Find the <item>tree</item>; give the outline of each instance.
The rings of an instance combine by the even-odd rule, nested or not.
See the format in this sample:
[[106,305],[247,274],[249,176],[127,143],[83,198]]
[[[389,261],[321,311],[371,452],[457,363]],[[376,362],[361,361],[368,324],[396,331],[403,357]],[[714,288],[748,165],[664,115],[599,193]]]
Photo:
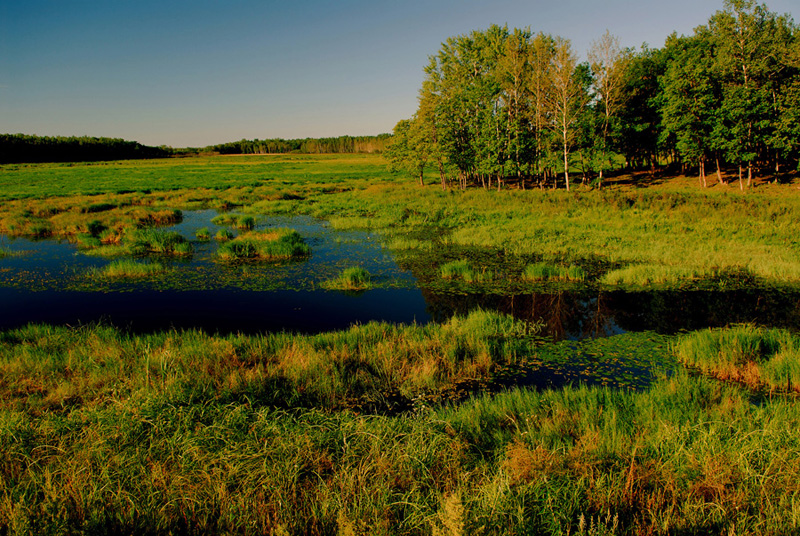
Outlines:
[[594,78],[595,97],[596,101],[595,106],[601,113],[601,120],[600,125],[601,131],[599,151],[600,155],[598,184],[602,184],[603,172],[608,166],[609,138],[612,128],[612,122],[616,121],[619,113],[625,102],[624,84],[626,71],[630,56],[630,52],[621,48],[617,37],[613,36],[607,30],[601,38],[593,43],[588,53],[589,62]]
[[569,175],[569,158],[570,150],[578,134],[578,120],[588,99],[586,89],[581,82],[581,78],[576,75],[578,63],[569,40],[559,37],[555,38],[555,50],[550,67],[545,100],[547,110],[552,118],[550,127],[559,139],[563,158],[565,186],[568,192],[570,190]]
[[390,162],[390,171],[404,171],[418,180],[420,186],[424,186],[424,172],[427,166],[430,154],[430,146],[428,134],[425,129],[425,125],[415,115],[411,120],[400,120],[394,128],[392,141],[386,150],[386,156]]

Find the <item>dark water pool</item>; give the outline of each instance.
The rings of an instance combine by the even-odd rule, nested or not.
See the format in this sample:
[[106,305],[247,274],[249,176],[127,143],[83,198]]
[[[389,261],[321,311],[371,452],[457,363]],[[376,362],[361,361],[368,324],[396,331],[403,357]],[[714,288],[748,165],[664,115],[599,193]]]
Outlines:
[[[214,259],[216,243],[195,241],[195,230],[207,226],[213,236],[219,227],[210,223],[216,211],[187,212],[181,223],[169,228],[193,241],[194,253],[189,259],[158,258],[171,269],[165,275],[144,281],[106,281],[90,276],[90,270],[112,261],[87,255],[68,242],[15,240],[0,236],[0,248],[25,253],[0,259],[0,329],[8,329],[32,322],[68,325],[103,322],[136,332],[198,328],[214,333],[279,331],[283,330],[310,333],[333,330],[375,320],[407,324],[446,320],[455,314],[465,314],[477,307],[505,312],[544,325],[545,334],[555,339],[587,339],[641,331],[669,333],[745,322],[800,329],[800,291],[773,288],[719,291],[606,292],[595,289],[508,295],[488,294],[457,294],[421,288],[411,271],[400,267],[390,251],[381,246],[380,237],[364,232],[334,230],[321,221],[306,217],[272,217],[261,220],[256,228],[290,227],[299,231],[313,250],[310,258],[294,262],[225,264]],[[362,266],[370,272],[377,288],[356,295],[321,289],[319,284],[351,266]]]

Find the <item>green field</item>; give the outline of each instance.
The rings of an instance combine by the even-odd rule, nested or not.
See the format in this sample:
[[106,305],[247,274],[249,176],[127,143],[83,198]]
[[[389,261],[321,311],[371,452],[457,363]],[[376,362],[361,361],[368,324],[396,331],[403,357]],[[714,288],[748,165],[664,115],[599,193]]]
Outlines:
[[[400,326],[376,322],[322,335],[212,335],[195,331],[133,335],[109,326],[59,327],[36,325],[0,333],[0,534],[792,534],[800,531],[800,412],[796,407],[798,337],[790,331],[743,326],[681,334],[629,333],[596,340],[554,342],[541,336],[540,328],[503,314],[479,310],[438,324]],[[217,208],[236,227],[242,215],[305,214],[328,220],[335,229],[367,229],[418,272],[428,287],[504,294],[532,288],[670,288],[690,292],[738,285],[795,287],[800,280],[800,195],[795,184],[760,184],[745,192],[723,187],[699,189],[695,178],[632,176],[612,178],[602,190],[446,190],[388,173],[381,156],[288,156],[208,157],[136,162],[0,166],[0,232],[17,236],[66,238],[87,251],[143,256],[168,243],[171,256],[183,254],[158,226],[176,221],[182,209]],[[522,382],[523,370],[568,370],[575,382],[556,389],[498,388],[497,381]],[[121,277],[131,277],[149,263],[119,263]],[[357,274],[362,285],[369,274],[354,273],[330,288],[347,288]],[[597,379],[593,387],[579,384],[586,376]]]

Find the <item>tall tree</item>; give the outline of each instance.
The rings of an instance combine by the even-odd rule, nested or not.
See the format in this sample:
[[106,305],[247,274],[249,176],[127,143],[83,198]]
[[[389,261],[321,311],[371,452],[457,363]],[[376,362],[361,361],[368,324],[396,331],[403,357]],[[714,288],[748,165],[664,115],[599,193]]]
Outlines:
[[600,113],[601,119],[600,123],[599,170],[598,184],[602,185],[603,173],[608,165],[609,139],[612,129],[625,102],[624,84],[627,66],[630,56],[630,51],[621,49],[618,37],[614,36],[607,30],[601,38],[593,43],[588,53],[589,62],[594,78],[594,83],[596,107]]
[[576,72],[578,65],[577,58],[573,51],[569,40],[559,37],[555,38],[555,53],[552,60],[547,81],[546,102],[546,107],[552,118],[550,126],[559,139],[563,160],[565,187],[570,191],[569,172],[569,160],[570,150],[578,134],[578,120],[588,99],[585,88]]

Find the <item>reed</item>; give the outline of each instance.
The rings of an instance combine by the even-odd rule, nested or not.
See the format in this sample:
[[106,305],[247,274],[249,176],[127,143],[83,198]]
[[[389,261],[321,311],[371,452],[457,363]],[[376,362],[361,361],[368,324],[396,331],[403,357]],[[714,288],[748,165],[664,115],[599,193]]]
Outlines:
[[586,277],[585,271],[580,267],[576,265],[565,266],[553,265],[546,263],[538,263],[525,266],[523,273],[523,279],[534,281],[550,280],[569,281],[584,281]]
[[368,271],[361,267],[351,267],[345,269],[335,278],[325,281],[321,285],[322,287],[329,290],[356,291],[364,291],[372,288],[372,284],[371,277]]
[[486,282],[494,280],[494,272],[486,268],[479,270],[475,269],[469,261],[465,259],[461,259],[455,261],[447,262],[440,267],[440,274],[443,279],[456,280],[462,280],[469,283],[478,282]]
[[786,330],[761,328],[750,325],[741,325],[723,329],[714,329],[695,332],[681,337],[674,345],[676,355],[683,362],[717,378],[741,382],[755,389],[767,388],[771,391],[784,391],[795,392],[800,391],[800,338]]
[[248,260],[282,260],[305,257],[310,254],[310,249],[301,236],[293,229],[280,228],[261,231],[250,231],[220,245],[217,251],[218,257],[225,261]]
[[161,264],[156,262],[144,263],[128,259],[122,259],[111,263],[101,268],[92,269],[90,272],[94,277],[107,278],[142,278],[151,276],[166,271],[165,267]]
[[211,237],[210,231],[209,231],[208,227],[203,227],[201,228],[196,230],[195,235],[196,238],[201,241],[210,241]]

